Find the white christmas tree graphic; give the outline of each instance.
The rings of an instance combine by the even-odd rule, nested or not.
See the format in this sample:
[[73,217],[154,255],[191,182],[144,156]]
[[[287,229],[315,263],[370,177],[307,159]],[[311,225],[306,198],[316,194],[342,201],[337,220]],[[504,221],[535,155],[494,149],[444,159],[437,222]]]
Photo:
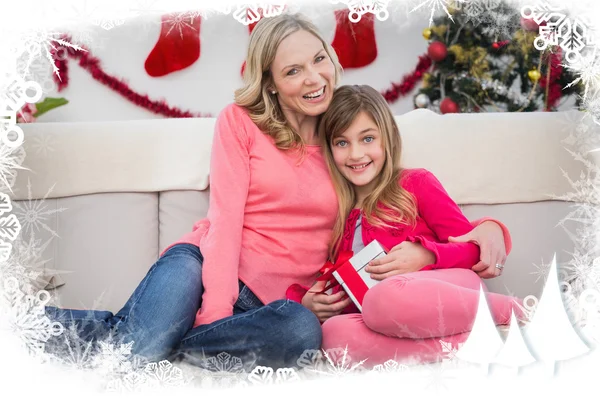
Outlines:
[[546,364],[553,376],[555,374],[555,362],[570,359],[587,353],[589,349],[573,328],[566,312],[559,287],[556,260],[556,254],[554,254],[546,282],[541,297],[535,310],[534,316],[524,330],[524,337],[530,350],[537,360]]
[[505,343],[501,350],[496,356],[493,362],[507,367],[515,369],[515,374],[518,374],[520,367],[533,363],[536,361],[528,349],[513,311],[511,314],[511,319],[508,334]]
[[567,315],[560,290],[556,264],[556,254],[554,254],[542,295],[535,309],[534,315],[521,334],[521,330],[513,311],[506,343],[503,342],[492,318],[482,286],[480,292],[478,308],[471,334],[456,354],[456,357],[464,361],[481,364],[485,372],[489,372],[489,364],[498,364],[513,368],[518,372],[519,368],[537,361],[545,364],[554,376],[556,362],[573,358],[587,353],[589,349],[574,329]]
[[480,284],[480,291],[478,308],[473,326],[470,334],[467,340],[457,352],[455,356],[459,359],[464,361],[481,364],[486,374],[489,372],[489,364],[493,362],[497,355],[500,351],[504,344],[494,322],[490,313],[483,287]]

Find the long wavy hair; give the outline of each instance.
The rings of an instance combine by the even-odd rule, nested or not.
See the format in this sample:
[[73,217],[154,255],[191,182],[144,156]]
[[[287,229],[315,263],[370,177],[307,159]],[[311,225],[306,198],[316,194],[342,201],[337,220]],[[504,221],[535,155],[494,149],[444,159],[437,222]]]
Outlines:
[[247,109],[252,120],[262,131],[273,138],[276,146],[281,149],[299,148],[303,150],[305,145],[301,137],[287,122],[276,96],[270,93],[269,88],[273,86],[273,80],[270,70],[280,43],[291,34],[300,30],[309,32],[322,42],[324,48],[335,68],[335,83],[336,87],[341,77],[342,69],[335,51],[323,38],[315,26],[310,21],[300,14],[282,14],[278,16],[261,19],[256,25],[251,34],[243,77],[243,86],[235,92],[235,103]]
[[417,215],[417,208],[414,196],[400,186],[399,181],[402,170],[400,166],[402,146],[399,130],[392,113],[385,99],[378,91],[367,85],[345,85],[335,91],[330,105],[320,121],[319,132],[329,171],[338,197],[339,209],[333,232],[329,253],[331,261],[336,259],[348,216],[357,201],[354,185],[345,178],[336,166],[332,151],[333,140],[343,134],[362,111],[373,120],[382,136],[382,145],[385,157],[381,172],[376,178],[377,182],[375,189],[364,199],[362,206],[366,220],[372,225],[394,229],[394,224],[401,223],[415,226]]

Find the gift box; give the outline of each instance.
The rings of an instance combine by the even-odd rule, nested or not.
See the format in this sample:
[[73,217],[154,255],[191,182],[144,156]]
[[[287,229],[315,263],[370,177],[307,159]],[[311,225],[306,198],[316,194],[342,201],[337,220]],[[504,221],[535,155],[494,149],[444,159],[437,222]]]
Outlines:
[[375,259],[382,257],[387,254],[386,249],[376,240],[374,240],[347,261],[338,266],[335,270],[331,271],[332,275],[343,288],[358,309],[362,312],[362,304],[364,296],[369,289],[380,282],[371,278],[369,273],[365,271],[369,262]]

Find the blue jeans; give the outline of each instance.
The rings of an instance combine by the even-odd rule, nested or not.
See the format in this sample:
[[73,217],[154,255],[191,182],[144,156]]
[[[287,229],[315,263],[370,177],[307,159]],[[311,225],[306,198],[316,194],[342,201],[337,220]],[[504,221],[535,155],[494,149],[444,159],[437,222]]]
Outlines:
[[[201,270],[203,258],[198,247],[190,244],[179,244],[172,247],[154,264],[121,310],[116,314],[106,311],[61,309],[50,306],[46,306],[46,313],[51,320],[60,322],[69,330],[75,330],[80,340],[96,343],[111,338],[111,342],[126,343],[133,341],[132,354],[154,361],[180,359],[201,366],[206,358],[213,357],[222,352],[241,358],[245,366],[256,365],[271,366],[275,368],[297,366],[296,361],[305,350],[320,349],[322,336],[320,323],[312,312],[296,302],[285,300],[279,300],[263,305],[250,289],[241,282],[239,296],[233,310],[234,315],[208,324],[192,328],[196,313],[200,306],[203,290]],[[49,353],[61,353],[67,351],[64,341],[59,337],[48,340],[46,348]]]

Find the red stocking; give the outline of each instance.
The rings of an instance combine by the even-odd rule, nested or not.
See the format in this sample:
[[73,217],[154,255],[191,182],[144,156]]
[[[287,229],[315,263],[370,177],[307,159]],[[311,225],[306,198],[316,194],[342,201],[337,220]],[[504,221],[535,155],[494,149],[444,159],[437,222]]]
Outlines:
[[185,69],[194,63],[200,57],[200,27],[201,19],[198,15],[194,17],[182,14],[168,14],[161,17],[162,22],[160,36],[158,41],[146,60],[145,64],[145,68],[148,74],[153,77],[160,77],[179,70]]
[[334,39],[332,45],[336,53],[343,68],[359,68],[368,65],[374,61],[377,56],[377,48],[374,29],[374,15],[369,13],[362,15],[360,21],[353,23],[348,19],[349,9],[335,11],[337,24]]

